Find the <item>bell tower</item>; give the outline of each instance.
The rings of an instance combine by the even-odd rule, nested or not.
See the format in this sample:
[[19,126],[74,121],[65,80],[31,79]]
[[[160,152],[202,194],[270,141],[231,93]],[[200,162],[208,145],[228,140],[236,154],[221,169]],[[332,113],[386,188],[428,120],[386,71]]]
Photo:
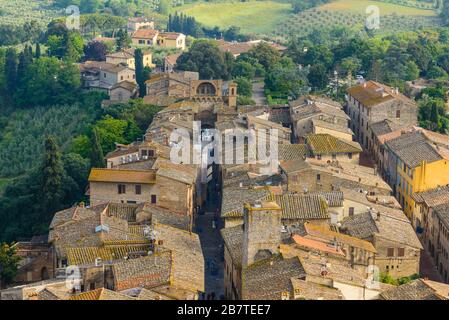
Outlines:
[[228,100],[228,106],[231,107],[235,108],[237,105],[237,85],[235,82],[231,82],[229,83]]

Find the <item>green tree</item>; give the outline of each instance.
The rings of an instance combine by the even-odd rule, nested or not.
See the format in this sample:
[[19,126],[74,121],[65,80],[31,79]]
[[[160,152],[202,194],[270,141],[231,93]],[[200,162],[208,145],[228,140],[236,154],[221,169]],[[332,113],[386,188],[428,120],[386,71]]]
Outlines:
[[308,80],[311,86],[317,90],[320,90],[325,88],[329,81],[329,80],[326,68],[323,64],[319,63],[311,66],[310,69],[308,76]]
[[45,216],[52,214],[59,210],[61,207],[63,197],[62,190],[62,181],[64,173],[63,164],[61,158],[61,154],[57,145],[53,137],[50,136],[45,139],[45,152],[43,161],[40,172],[42,176],[41,185],[40,196],[43,212]]
[[238,94],[245,97],[251,97],[252,95],[252,85],[251,81],[246,78],[242,77],[238,77],[233,80],[233,81],[237,83],[238,87]]
[[214,42],[207,40],[197,40],[192,45],[189,51],[183,53],[177,60],[177,70],[195,71],[198,72],[201,79],[222,79],[226,80],[230,79],[232,68],[232,55],[230,59],[229,56],[219,50],[217,46]]
[[252,58],[254,59],[267,70],[272,66],[281,60],[281,56],[280,56],[279,52],[270,45],[263,42],[252,48],[247,52],[243,54],[241,59],[245,60],[248,58]]
[[0,289],[6,285],[11,283],[17,274],[18,270],[18,265],[21,258],[16,255],[16,247],[12,245],[5,243],[0,244]]
[[6,83],[6,87],[9,92],[8,93],[11,97],[14,92],[17,86],[17,54],[15,48],[11,48],[7,50],[6,54],[6,58],[4,70]]
[[127,32],[121,29],[117,32],[117,37],[116,42],[117,50],[121,50],[129,47],[131,43],[131,39]]
[[97,41],[93,41],[88,43],[88,44],[84,49],[85,60],[98,61],[105,61],[106,59],[106,55],[108,51],[108,49],[107,45],[102,42]]
[[232,74],[235,77],[244,77],[248,79],[251,79],[255,77],[256,73],[256,66],[246,61],[241,61],[237,59],[237,60],[233,67]]
[[40,58],[41,54],[41,48],[39,43],[40,42],[36,43],[35,56],[36,59]]
[[91,146],[92,144],[91,157],[91,163],[92,167],[99,168],[103,168],[105,165],[103,150],[100,142],[100,138],[99,134],[98,129],[94,127],[92,131]]
[[106,115],[103,119],[99,120],[96,125],[98,132],[102,149],[105,154],[114,150],[115,148],[115,143],[119,143],[124,144],[128,142],[125,137],[125,132],[128,125],[128,121],[120,119],[115,119],[108,115]]
[[80,3],[80,9],[82,13],[96,13],[100,6],[100,1],[98,0],[81,0]]
[[[77,66],[73,64],[60,61],[54,57],[42,57],[33,62],[28,68],[27,78],[23,82],[23,88],[17,92],[15,96],[17,105],[30,107],[33,106],[45,106],[55,104],[56,101],[61,104],[75,102],[78,98],[78,93],[80,89],[81,82]],[[28,93],[33,91],[33,96]]]
[[136,81],[139,87],[139,95],[142,99],[146,94],[146,88],[145,81],[148,79],[145,79],[144,71],[143,54],[141,49],[136,49],[135,52],[135,69]]

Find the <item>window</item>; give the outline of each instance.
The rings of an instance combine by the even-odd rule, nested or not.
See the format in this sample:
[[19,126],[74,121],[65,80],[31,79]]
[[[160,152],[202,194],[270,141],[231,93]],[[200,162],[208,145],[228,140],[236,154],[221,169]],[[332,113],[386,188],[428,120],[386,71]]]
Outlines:
[[126,192],[126,185],[122,184],[119,184],[118,187],[118,194],[125,194]]
[[349,215],[350,217],[354,216],[354,207],[349,207]]
[[136,195],[140,195],[141,193],[141,185],[136,185],[135,187],[135,191]]
[[396,118],[400,118],[400,110],[396,110]]
[[155,155],[155,151],[153,150],[148,150],[148,156],[150,157],[154,157]]
[[157,196],[155,195],[151,195],[151,202],[152,204],[156,204],[157,202]]
[[351,159],[352,159],[352,153],[348,153],[348,158]]
[[387,257],[394,257],[394,248],[387,248]]
[[95,290],[95,283],[90,283],[90,290]]
[[317,159],[320,160],[322,159],[322,156],[321,155],[317,155]]
[[297,182],[298,180],[298,176],[297,175],[293,175],[291,178],[292,182]]
[[337,155],[336,154],[332,154],[332,159],[335,160],[336,160]]
[[398,257],[404,257],[405,255],[405,248],[398,248],[398,252],[397,253]]
[[320,174],[317,174],[317,181],[320,181],[321,179],[321,178]]

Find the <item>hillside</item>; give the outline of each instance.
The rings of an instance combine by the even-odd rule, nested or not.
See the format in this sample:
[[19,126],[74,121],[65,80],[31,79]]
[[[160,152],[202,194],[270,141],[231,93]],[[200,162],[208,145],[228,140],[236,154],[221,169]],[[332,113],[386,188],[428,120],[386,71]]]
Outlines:
[[240,27],[242,33],[251,33],[283,41],[287,39],[291,34],[300,35],[306,35],[317,29],[325,30],[337,26],[343,26],[359,28],[363,27],[366,17],[365,9],[369,6],[374,5],[379,7],[381,16],[381,29],[377,32],[384,33],[400,30],[413,30],[427,26],[440,26],[440,20],[434,8],[432,3],[413,0],[405,1],[337,0],[330,3],[298,13],[294,14],[289,3],[266,1],[237,2],[229,1],[214,3],[197,2],[173,8],[172,10],[185,13],[195,17],[199,22],[211,27],[228,27],[232,25]]

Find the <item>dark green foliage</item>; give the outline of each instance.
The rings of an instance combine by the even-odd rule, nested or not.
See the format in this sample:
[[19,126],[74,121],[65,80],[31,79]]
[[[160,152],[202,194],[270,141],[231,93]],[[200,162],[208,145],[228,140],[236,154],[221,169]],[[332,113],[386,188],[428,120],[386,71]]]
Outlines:
[[[78,98],[81,83],[79,73],[77,66],[71,63],[65,63],[53,57],[41,57],[27,67],[26,76],[21,82],[21,90],[16,91],[15,99],[16,105],[23,107],[39,106],[50,105],[55,103],[64,104],[74,103]],[[27,93],[32,92],[34,93],[31,95]]]
[[326,68],[323,64],[315,64],[311,66],[309,71],[308,78],[309,83],[314,91],[319,90],[321,90],[325,88],[329,80]]
[[92,167],[99,168],[103,168],[105,165],[103,150],[100,141],[100,139],[98,130],[95,126],[92,130],[91,142],[92,146],[91,159],[91,163]]
[[17,86],[17,54],[15,49],[11,48],[7,50],[6,55],[6,59],[4,68],[6,89],[8,90],[7,94],[12,95],[12,94],[15,90]]
[[20,257],[16,255],[16,247],[12,245],[5,243],[1,243],[0,248],[0,289],[6,285],[11,283],[17,274],[19,266]]
[[203,37],[204,33],[199,23],[197,23],[194,17],[189,17],[182,13],[178,15],[177,11],[174,15],[169,14],[167,26],[167,31],[174,32],[179,32],[198,38]]
[[108,53],[108,49],[107,45],[102,42],[96,41],[92,41],[87,44],[84,49],[84,58],[85,60],[96,61],[105,61],[106,59],[106,54]]
[[124,30],[120,29],[117,33],[116,46],[118,51],[129,47],[131,43],[131,39],[129,35],[126,30]]
[[136,81],[139,87],[139,95],[142,99],[146,94],[146,87],[145,82],[147,79],[145,78],[144,71],[143,54],[141,49],[136,49],[135,52],[135,67]]
[[246,78],[242,77],[238,77],[233,80],[233,81],[237,83],[238,87],[238,94],[239,96],[250,97],[252,96],[252,84],[250,80]]
[[194,71],[199,72],[200,78],[203,79],[220,79],[229,80],[231,75],[232,67],[232,56],[228,53],[221,52],[213,41],[203,40],[196,40],[193,44],[188,52],[184,52],[177,60],[177,69],[181,70]]
[[40,195],[42,207],[41,207],[44,213],[53,213],[61,208],[62,194],[62,182],[64,171],[60,152],[53,137],[46,137],[44,145],[45,150],[43,162],[39,170],[41,173],[41,184]]

